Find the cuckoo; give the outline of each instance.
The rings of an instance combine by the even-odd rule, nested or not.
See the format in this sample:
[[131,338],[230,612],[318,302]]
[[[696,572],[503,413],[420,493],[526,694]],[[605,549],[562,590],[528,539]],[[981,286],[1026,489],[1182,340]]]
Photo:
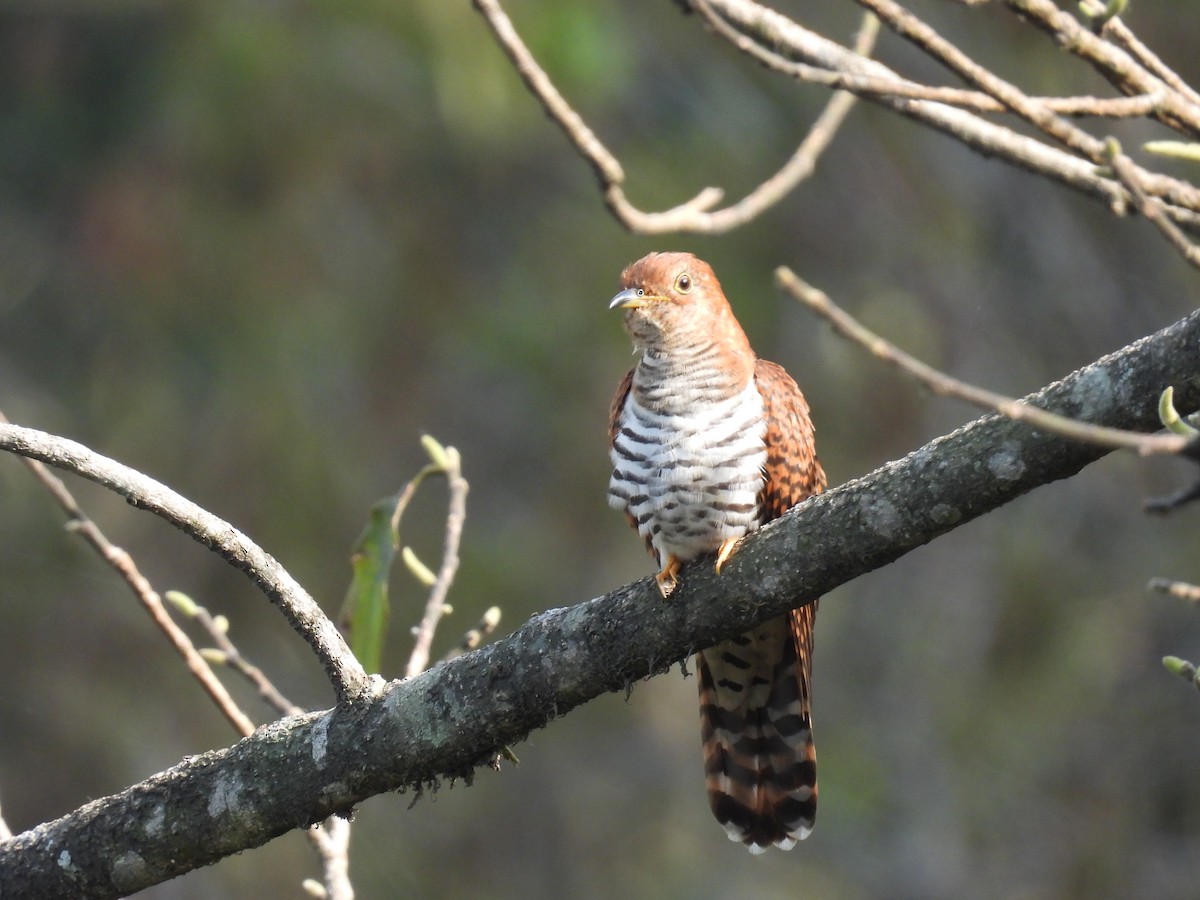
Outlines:
[[[814,452],[814,432],[804,395],[782,366],[757,358],[710,266],[689,253],[651,253],[624,269],[610,308],[624,310],[624,326],[641,358],[620,383],[610,411],[610,505],[624,512],[659,565],[656,581],[664,599],[675,589],[681,564],[705,554],[713,555],[718,574],[744,536],[825,487],[825,476]],[[810,704],[814,602],[696,654],[705,773],[710,807],[729,837],[759,854],[771,846],[789,849],[810,833],[815,819],[817,787]]]

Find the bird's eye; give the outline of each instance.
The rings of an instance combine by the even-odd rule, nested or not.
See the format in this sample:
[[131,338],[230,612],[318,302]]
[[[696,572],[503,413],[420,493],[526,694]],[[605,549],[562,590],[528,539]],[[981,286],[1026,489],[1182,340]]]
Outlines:
[[692,285],[692,281],[689,275],[685,272],[677,276],[675,283],[675,288],[678,293],[688,293],[691,289]]

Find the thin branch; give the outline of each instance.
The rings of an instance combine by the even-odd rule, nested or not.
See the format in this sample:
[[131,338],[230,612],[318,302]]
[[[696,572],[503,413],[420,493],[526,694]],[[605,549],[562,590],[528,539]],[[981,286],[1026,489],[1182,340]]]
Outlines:
[[[630,202],[622,187],[625,176],[619,162],[560,93],[523,42],[497,0],[474,0],[474,5],[484,16],[500,45],[531,92],[584,158],[589,161],[599,181],[607,205],[620,222],[631,231],[644,234],[679,232],[707,234],[723,233],[750,221],[778,202],[812,173],[818,158],[831,141],[853,104],[853,97],[841,95],[832,98],[794,154],[777,173],[762,183],[741,200],[718,210],[712,210],[723,199],[723,190],[713,187],[706,188],[690,201],[663,212],[645,212]],[[870,52],[878,26],[864,23],[855,52],[865,54]]]
[[154,512],[247,574],[283,613],[293,628],[310,644],[334,686],[340,701],[360,700],[371,690],[370,681],[337,629],[311,597],[280,564],[236,528],[153,479],[67,439],[12,424],[0,423],[0,448],[72,472],[124,496],[130,504]]
[[[132,557],[124,550],[110,542],[100,529],[83,511],[65,484],[37,459],[26,458],[24,462],[35,478],[52,496],[69,518],[68,529],[82,537],[122,578],[182,658],[189,671],[234,729],[244,736],[254,731],[254,724],[242,711],[182,629],[176,624],[164,607],[161,597],[138,568]],[[0,412],[0,426],[11,424]]]
[[909,41],[950,70],[997,100],[1016,114],[1068,148],[1098,164],[1104,159],[1104,143],[1036,102],[1011,83],[1000,78],[985,67],[977,63],[920,18],[893,0],[856,0],[860,5],[874,13],[895,32]]
[[335,814],[325,818],[319,825],[308,829],[307,834],[317,853],[322,865],[323,881],[319,886],[321,890],[319,895],[330,900],[354,900],[355,894],[349,875],[349,844],[351,833],[351,821]]
[[[867,92],[860,93],[852,79],[837,85],[944,133],[986,156],[996,157],[1104,200],[1114,212],[1123,212],[1129,197],[1120,184],[1100,176],[1091,162],[963,110],[940,103]],[[876,60],[859,57],[840,45],[810,31],[793,20],[752,0],[704,0],[736,29],[764,47],[770,47],[787,58],[834,72],[898,80],[897,74]],[[1200,230],[1200,216],[1193,210],[1172,202],[1167,211],[1176,221],[1190,229]],[[1147,190],[1166,197],[1168,187],[1179,196],[1191,196],[1196,192],[1171,178],[1147,186]]]
[[1191,446],[1193,441],[1179,435],[1152,435],[1093,424],[1056,414],[1030,404],[1029,400],[1019,400],[963,382],[937,370],[906,353],[868,329],[832,301],[825,293],[806,283],[787,267],[776,269],[777,282],[796,299],[830,323],[838,334],[862,346],[874,355],[916,379],[936,394],[960,399],[980,407],[1064,437],[1114,449],[1134,449],[1143,454],[1166,453],[1178,454]]
[[1132,32],[1117,16],[1106,21],[1102,31],[1109,35],[1121,46],[1146,70],[1160,79],[1183,97],[1186,102],[1200,106],[1200,95]]
[[[694,0],[689,4],[711,23],[723,23],[722,34],[747,52],[754,46],[775,48],[755,54],[762,61],[781,55],[799,67],[811,63],[809,70],[795,69],[788,74],[851,92],[940,130],[979,152],[1002,159],[1105,200],[1116,213],[1123,215],[1130,197],[1120,183],[1096,173],[1103,143],[1064,120],[1061,115],[1150,112],[1169,122],[1200,114],[1187,108],[1169,86],[1145,72],[1117,47],[1092,53],[1114,67],[1123,59],[1127,67],[1142,73],[1133,81],[1144,87],[1139,96],[1126,99],[1062,98],[1052,101],[1029,97],[976,64],[930,31],[922,31],[905,12],[889,0],[859,0],[881,10],[892,10],[897,28],[910,26],[965,74],[992,96],[990,112],[998,106],[1014,111],[1087,158],[1083,159],[947,103],[982,104],[978,92],[936,88],[908,83],[885,66],[806,29],[794,21],[751,0]],[[709,233],[730,228],[747,220],[739,205],[713,212],[723,195],[719,188],[709,187],[688,202],[662,212],[646,213],[630,203],[623,190],[624,173],[615,157],[560,94],[519,37],[497,0],[474,0],[499,43],[536,99],[596,172],[606,204],[624,226],[637,233],[693,232]],[[1139,170],[1139,180],[1146,193],[1164,199],[1164,213],[1184,228],[1200,231],[1200,191],[1178,179]],[[812,155],[802,148],[776,179],[803,174]],[[755,191],[748,208],[776,195],[779,185],[772,179]],[[1159,114],[1161,104],[1169,105],[1174,120]]]
[[1139,169],[1122,151],[1114,138],[1106,142],[1106,156],[1109,167],[1129,192],[1135,206],[1142,215],[1157,228],[1167,241],[1194,268],[1200,269],[1200,250],[1165,213],[1162,202],[1157,198],[1149,196],[1142,183]]
[[551,119],[561,126],[566,134],[592,164],[602,184],[621,184],[624,180],[624,172],[618,161],[561,95],[527,48],[507,15],[496,0],[474,0],[474,5],[484,16],[502,48],[509,57],[526,86],[543,105]]
[[[295,715],[304,712],[302,708],[295,705],[284,696],[264,672],[245,658],[228,634],[228,624],[213,617],[208,610],[191,599],[177,592],[168,592],[166,599],[174,604],[182,614],[203,628],[215,646],[215,654],[220,664],[236,671],[254,687],[263,701],[281,715]],[[214,655],[211,651],[202,651],[207,659]]]
[[487,609],[476,625],[465,633],[459,645],[448,652],[443,660],[453,659],[479,647],[484,639],[495,631],[501,621],[501,610],[497,605]]
[[422,619],[415,631],[415,643],[406,668],[406,677],[412,677],[425,670],[428,663],[433,636],[446,607],[446,598],[459,564],[459,548],[466,511],[465,506],[469,487],[461,472],[461,457],[454,447],[446,447],[441,469],[446,477],[449,493],[442,561],[435,581],[431,588]]
[[1147,498],[1143,503],[1143,508],[1148,512],[1158,514],[1167,514],[1200,499],[1200,478],[1189,486],[1167,496]]
[[563,97],[529,51],[497,0],[473,0],[475,6],[485,18],[502,49],[511,60],[518,74],[552,120],[559,126],[585,159],[592,165],[610,208],[628,228],[646,233],[674,230],[674,223],[698,210],[707,210],[719,202],[723,194],[719,188],[709,187],[680,207],[658,213],[643,213],[627,201],[621,188],[625,176],[619,162]]
[[[926,85],[897,77],[880,77],[858,73],[834,71],[789,60],[734,28],[714,10],[709,0],[692,0],[692,6],[718,35],[771,70],[803,82],[848,91],[859,96],[888,97],[931,101],[977,112],[1011,112],[1007,106],[982,91],[951,87]],[[1060,114],[1075,117],[1131,118],[1147,116],[1161,104],[1163,91],[1129,97],[1103,98],[1091,96],[1067,97],[1031,97],[1032,101]],[[854,50],[864,56],[870,55],[856,46]],[[877,18],[868,13],[871,21],[878,22]]]
[[1125,49],[1099,37],[1050,0],[1005,0],[1005,5],[1013,12],[1053,37],[1055,43],[1089,63],[1103,76],[1129,94],[1153,93],[1162,85],[1169,89],[1154,117],[1167,126],[1194,136],[1200,128],[1200,109],[1196,92],[1115,19],[1109,19],[1102,31],[1117,38]]
[[[818,160],[830,143],[855,103],[856,97],[850,92],[839,91],[834,93],[793,155],[778,172],[754,189],[740,201],[725,208],[711,212],[695,211],[691,221],[681,224],[677,230],[705,234],[723,233],[748,223],[779,202],[812,174]],[[880,25],[875,17],[869,15],[864,18],[853,48],[854,52],[868,57],[874,48]]]

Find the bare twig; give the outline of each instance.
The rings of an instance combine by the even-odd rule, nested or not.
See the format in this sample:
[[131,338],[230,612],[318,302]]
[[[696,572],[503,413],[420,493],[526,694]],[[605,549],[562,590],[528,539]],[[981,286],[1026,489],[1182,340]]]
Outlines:
[[[1086,160],[984,120],[968,111],[904,95],[922,93],[907,87],[891,96],[880,81],[859,81],[859,76],[903,82],[891,70],[874,60],[864,59],[752,0],[702,0],[749,39],[791,60],[801,60],[844,77],[829,79],[830,86],[844,88],[944,132],[987,156],[994,156],[1102,198],[1119,214],[1124,210],[1128,197],[1119,184],[1103,185],[1090,160]],[[1184,181],[1146,172],[1140,174],[1144,190],[1167,201],[1166,211],[1176,222],[1192,231],[1200,227],[1200,192]],[[1007,86],[1017,93],[999,99],[1014,101],[1034,122],[1052,122],[1058,110]],[[1149,105],[1157,112],[1160,101],[1177,107],[1182,102],[1163,82],[1144,73],[1136,82],[1145,87],[1144,95],[1155,98]],[[1047,127],[1086,150],[1099,152],[1097,140],[1061,120]],[[1127,54],[1100,41],[1103,46],[1092,54],[1114,65],[1123,60],[1126,69],[1139,69]],[[1188,108],[1184,112],[1200,118],[1200,110]],[[946,96],[950,102],[963,98],[960,93]],[[1094,43],[1099,40],[1084,29],[1083,34]],[[960,53],[957,61],[974,65]]]
[[[719,210],[707,212],[697,210],[690,221],[682,224],[677,230],[700,233],[722,233],[744,225],[781,200],[814,171],[817,160],[828,146],[853,106],[856,98],[852,93],[839,91],[834,94],[793,155],[781,169],[738,202]],[[875,17],[867,15],[864,19],[853,49],[858,55],[867,56],[872,52],[880,25]],[[708,9],[706,16],[712,21],[721,22]]]
[[[897,77],[881,77],[865,74],[831,70],[790,60],[732,27],[724,18],[717,14],[709,0],[692,0],[692,5],[719,36],[772,70],[804,82],[848,91],[857,95],[931,101],[977,112],[1010,112],[1009,108],[988,94],[977,90],[922,84]],[[1062,115],[1077,117],[1127,118],[1144,116],[1154,111],[1161,102],[1163,91],[1128,97],[1104,98],[1089,96],[1067,97],[1031,97],[1032,101]],[[866,57],[869,53],[856,44],[855,51]],[[868,14],[870,21],[879,22],[875,16]]]
[[459,564],[458,552],[465,515],[465,506],[469,483],[462,477],[460,454],[452,447],[446,447],[441,467],[447,481],[449,496],[442,561],[435,581],[431,588],[422,619],[414,631],[415,643],[406,668],[406,677],[412,677],[423,671],[428,664],[433,636],[446,607],[445,601]]
[[[923,100],[865,93],[861,96],[945,133],[981,153],[1001,159],[1104,199],[1115,212],[1123,212],[1129,198],[1122,185],[1099,175],[1091,161],[987,121],[970,112]],[[897,79],[895,73],[875,60],[858,57],[846,48],[808,30],[795,21],[752,0],[704,0],[735,28],[789,59],[802,61],[833,71]],[[1145,190],[1168,201],[1167,211],[1175,221],[1191,230],[1200,229],[1200,219],[1197,215],[1200,192],[1181,181],[1147,173],[1141,177]],[[1154,79],[1149,94],[1162,89],[1162,84]],[[852,84],[844,84],[846,90],[855,90]]]
[[1200,499],[1200,479],[1187,487],[1166,496],[1149,498],[1144,501],[1143,508],[1148,512],[1160,514],[1169,513],[1195,501]]
[[688,217],[693,211],[709,209],[721,200],[723,192],[711,186],[681,206],[659,213],[643,213],[627,201],[621,188],[625,176],[619,162],[563,97],[531,54],[497,0],[474,0],[475,7],[482,13],[500,45],[531,92],[593,168],[604,192],[606,202],[621,221],[634,230],[650,233],[672,230],[675,222]]
[[1148,195],[1142,184],[1138,169],[1127,156],[1123,154],[1117,140],[1110,138],[1106,143],[1105,152],[1108,165],[1129,192],[1135,206],[1142,215],[1157,228],[1167,241],[1192,267],[1200,269],[1200,250],[1167,215],[1160,200]]
[[228,635],[228,623],[213,616],[208,610],[180,592],[168,591],[165,599],[174,605],[179,612],[203,628],[215,646],[215,650],[209,649],[199,651],[204,655],[206,662],[217,662],[237,672],[254,686],[263,700],[280,715],[293,715],[303,713],[303,709],[290,702],[278,689],[262,670],[248,661]]
[[[997,76],[985,67],[977,63],[925,22],[893,0],[856,0],[863,6],[881,18],[891,29],[917,46],[928,55],[983,91],[1063,145],[1098,164],[1104,160],[1104,142],[1067,121],[1042,104],[1038,104],[1014,85]],[[1200,197],[1192,190],[1193,196],[1189,206],[1195,209]]]
[[[672,209],[660,212],[646,212],[632,204],[623,190],[624,172],[616,158],[567,102],[531,54],[497,0],[475,0],[474,5],[484,16],[501,46],[532,93],[584,158],[590,162],[599,180],[607,205],[621,223],[631,231],[646,234],[677,232],[712,234],[728,231],[753,219],[778,202],[813,172],[817,159],[832,139],[853,104],[852,96],[839,95],[832,98],[797,150],[777,173],[762,183],[741,200],[718,210],[712,209],[724,198],[722,189],[709,186],[691,200]],[[867,21],[860,32],[855,52],[865,55],[870,52],[878,26]]]
[[498,626],[501,619],[501,611],[499,607],[493,605],[483,615],[476,626],[466,632],[458,646],[450,650],[443,659],[446,660],[453,659],[480,646],[484,638],[491,634]]
[[1111,36],[1122,46],[1147,70],[1175,90],[1189,103],[1200,105],[1200,95],[1154,53],[1118,18],[1112,18],[1105,23],[1104,31]]
[[[1097,174],[1104,143],[1062,118],[1067,115],[1154,115],[1171,125],[1200,119],[1200,111],[1183,102],[1178,91],[1141,67],[1126,53],[1088,33],[1087,57],[1135,96],[1124,98],[1033,98],[988,72],[891,0],[860,0],[864,5],[891,16],[890,24],[981,89],[977,91],[914,84],[875,61],[807,30],[798,23],[751,0],[692,0],[691,4],[721,36],[773,68],[805,80],[854,93],[946,133],[979,152],[1002,159],[1104,199],[1117,214],[1124,213],[1130,196],[1121,183]],[[596,172],[606,204],[626,228],[645,235],[676,231],[710,233],[741,225],[783,195],[807,170],[826,141],[819,126],[783,170],[739,203],[721,210],[712,209],[723,198],[720,189],[711,186],[683,205],[661,212],[644,212],[630,203],[623,190],[624,173],[618,161],[560,94],[528,50],[496,0],[474,0],[498,40],[531,92]],[[1164,214],[1188,230],[1200,230],[1200,191],[1178,179],[1140,170],[1136,171],[1143,191],[1164,201]],[[1070,153],[979,117],[968,109],[987,111],[1012,110],[1070,149]],[[1036,0],[1007,0],[1011,5]],[[835,121],[837,109],[828,112]]]
[[862,346],[879,358],[915,378],[937,395],[954,397],[1057,435],[1106,447],[1134,449],[1143,454],[1162,453],[1178,453],[1190,446],[1191,441],[1179,435],[1154,435],[1086,423],[1050,412],[1025,402],[959,381],[910,356],[868,329],[835,304],[826,294],[806,283],[785,266],[776,270],[776,279],[782,287],[811,310],[831,323],[838,334]]
[[[189,671],[232,726],[244,737],[254,730],[254,724],[241,710],[183,630],[176,624],[164,607],[161,597],[142,574],[129,554],[109,541],[98,526],[84,513],[65,484],[42,463],[35,459],[25,458],[25,463],[39,483],[45,487],[69,518],[68,529],[82,537],[123,579],[160,629],[183,659]],[[10,424],[0,412],[0,425]]]
[[334,624],[325,615],[319,606],[280,564],[236,528],[153,479],[67,439],[15,425],[0,423],[0,449],[68,470],[124,496],[131,504],[154,512],[247,574],[283,613],[293,627],[308,643],[324,666],[341,702],[362,699],[371,689],[371,683]]
[[320,892],[312,889],[313,882],[304,882],[310,894],[332,900],[354,900],[355,894],[349,875],[349,843],[351,832],[351,823],[348,819],[333,815],[323,820],[320,825],[308,829],[307,834],[317,853],[323,868],[323,883],[316,885]]
[[[1156,117],[1171,127],[1194,134],[1200,126],[1200,96],[1116,18],[1110,18],[1103,25],[1102,32],[1116,39],[1116,44],[1104,40],[1082,25],[1074,16],[1048,0],[1005,0],[1005,5],[1014,12],[1052,36],[1057,44],[1086,61],[1105,77],[1129,94],[1154,92],[1156,83],[1170,88]],[[1094,13],[1103,10],[1103,5],[1089,1],[1088,6]]]

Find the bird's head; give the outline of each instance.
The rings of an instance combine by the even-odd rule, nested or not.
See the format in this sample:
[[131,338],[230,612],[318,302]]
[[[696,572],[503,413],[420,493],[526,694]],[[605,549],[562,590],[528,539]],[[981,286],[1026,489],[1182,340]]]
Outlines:
[[625,310],[624,324],[636,348],[654,353],[668,353],[674,350],[715,342],[735,351],[750,354],[749,344],[732,311],[712,268],[690,253],[656,251],[625,267],[620,278],[620,290],[611,301],[610,308]]

